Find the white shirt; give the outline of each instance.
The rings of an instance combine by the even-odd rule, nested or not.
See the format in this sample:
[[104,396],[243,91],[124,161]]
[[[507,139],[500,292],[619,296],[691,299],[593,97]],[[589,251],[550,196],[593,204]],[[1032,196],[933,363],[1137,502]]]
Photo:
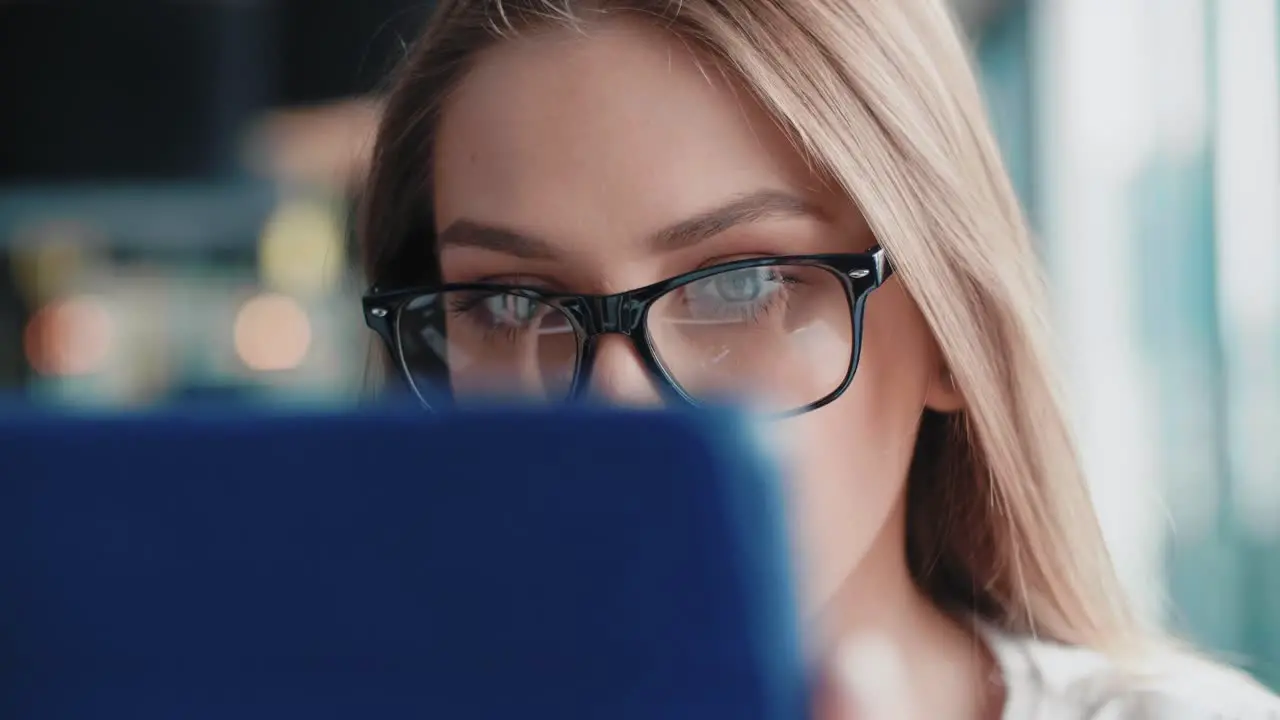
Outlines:
[[1001,720],[1280,720],[1280,700],[1241,673],[1189,656],[1175,655],[1139,672],[1122,670],[1098,652],[1009,634],[988,627],[980,628],[1000,666],[1006,690],[1006,704]]

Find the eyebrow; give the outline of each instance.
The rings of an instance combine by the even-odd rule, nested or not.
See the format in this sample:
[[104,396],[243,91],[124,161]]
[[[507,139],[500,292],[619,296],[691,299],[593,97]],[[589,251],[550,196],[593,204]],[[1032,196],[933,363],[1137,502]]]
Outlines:
[[[818,217],[822,214],[814,205],[792,194],[773,190],[763,190],[739,196],[716,208],[678,222],[651,235],[647,242],[654,250],[671,251],[689,247],[738,226],[767,219],[794,217]],[[450,224],[437,237],[438,248],[453,247],[470,247],[484,249],[525,259],[555,259],[558,255],[553,244],[542,239],[515,231],[466,219],[460,219]]]
[[449,247],[473,247],[510,255],[525,259],[553,259],[557,255],[552,245],[543,240],[517,232],[464,219],[452,223],[437,236],[438,249]]
[[740,196],[719,207],[679,222],[652,235],[648,243],[655,249],[667,251],[685,248],[720,234],[734,227],[767,219],[810,216],[815,218],[821,214],[815,206],[794,195],[780,191],[764,190]]

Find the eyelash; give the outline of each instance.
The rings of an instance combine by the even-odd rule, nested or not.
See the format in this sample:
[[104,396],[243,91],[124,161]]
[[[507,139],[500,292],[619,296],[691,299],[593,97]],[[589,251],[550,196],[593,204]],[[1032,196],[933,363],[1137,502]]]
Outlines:
[[[450,304],[449,311],[459,316],[473,316],[480,311],[481,305],[488,297],[478,294],[472,297],[455,299]],[[514,341],[522,329],[516,325],[507,325],[487,322],[482,325],[483,338],[490,339],[500,334],[508,341]],[[487,280],[481,282],[492,282]]]

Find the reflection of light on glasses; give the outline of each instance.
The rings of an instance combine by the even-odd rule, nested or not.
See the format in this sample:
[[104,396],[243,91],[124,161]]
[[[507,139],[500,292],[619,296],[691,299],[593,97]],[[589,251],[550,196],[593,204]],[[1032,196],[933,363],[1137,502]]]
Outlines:
[[312,338],[310,321],[304,308],[293,298],[277,294],[263,294],[250,299],[239,309],[234,324],[234,343],[237,354],[248,368],[258,371],[279,371],[293,369],[300,365],[309,351]]
[[810,353],[842,352],[848,345],[848,341],[833,329],[828,323],[816,323],[802,326],[792,330],[788,333],[799,350]]
[[24,332],[24,348],[31,367],[41,374],[66,376],[90,374],[99,370],[110,355],[114,338],[114,327],[111,315],[101,301],[90,297],[77,297],[53,302],[37,311],[31,318]]
[[[444,358],[450,357],[449,349],[442,334],[434,327],[430,326],[426,326],[420,334],[422,340],[433,352],[437,357]],[[469,363],[470,359],[455,349],[454,356],[465,363]]]

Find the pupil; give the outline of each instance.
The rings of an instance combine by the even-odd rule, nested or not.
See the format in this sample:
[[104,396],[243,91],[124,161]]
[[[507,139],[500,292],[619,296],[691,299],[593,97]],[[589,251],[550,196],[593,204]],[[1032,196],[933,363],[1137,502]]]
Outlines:
[[732,302],[746,302],[756,299],[761,292],[759,272],[754,269],[727,273],[719,277],[716,282],[719,293],[725,300]]

